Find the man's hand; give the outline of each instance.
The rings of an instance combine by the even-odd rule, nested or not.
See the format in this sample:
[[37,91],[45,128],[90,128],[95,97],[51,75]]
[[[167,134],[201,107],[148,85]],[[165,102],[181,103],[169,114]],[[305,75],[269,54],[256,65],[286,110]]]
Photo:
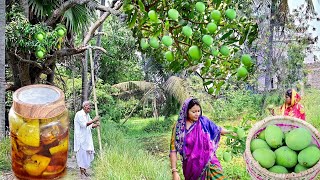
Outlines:
[[93,120],[93,122],[96,122],[100,120],[100,116],[96,116]]
[[100,122],[97,122],[93,124],[92,127],[95,128],[100,126]]

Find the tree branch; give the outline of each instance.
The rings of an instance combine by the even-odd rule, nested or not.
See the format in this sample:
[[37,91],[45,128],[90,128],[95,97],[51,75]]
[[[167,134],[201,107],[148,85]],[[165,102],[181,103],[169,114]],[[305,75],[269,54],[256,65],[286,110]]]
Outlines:
[[121,12],[116,9],[115,9],[101,5],[99,5],[95,8],[98,10],[106,12],[110,12],[112,14],[117,16],[121,14]]
[[66,11],[71,8],[78,4],[84,4],[89,2],[92,0],[71,0],[64,2],[58,9],[54,10],[52,16],[46,20],[45,24],[48,26],[51,26],[57,22],[58,20],[65,12]]
[[[83,46],[86,46],[93,36],[96,30],[105,20],[111,13],[110,11],[106,11],[89,29],[86,35],[85,36],[83,43]],[[120,8],[122,5],[122,1],[117,1],[117,2],[114,7],[115,8],[111,8],[115,10],[121,9]]]
[[44,69],[43,68],[41,65],[34,61],[30,60],[23,59],[22,57],[15,53],[11,53],[14,55],[15,55],[15,56],[19,61],[34,65],[40,69]]

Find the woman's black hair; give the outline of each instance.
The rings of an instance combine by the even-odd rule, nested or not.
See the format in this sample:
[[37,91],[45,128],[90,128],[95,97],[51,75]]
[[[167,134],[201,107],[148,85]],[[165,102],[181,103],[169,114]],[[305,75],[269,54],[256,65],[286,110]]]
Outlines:
[[200,104],[198,100],[197,99],[194,99],[190,100],[190,101],[188,105],[187,112],[194,106],[197,105],[200,107],[201,114],[202,116],[202,109]]
[[292,96],[292,89],[289,89],[287,90],[285,95],[291,98]]

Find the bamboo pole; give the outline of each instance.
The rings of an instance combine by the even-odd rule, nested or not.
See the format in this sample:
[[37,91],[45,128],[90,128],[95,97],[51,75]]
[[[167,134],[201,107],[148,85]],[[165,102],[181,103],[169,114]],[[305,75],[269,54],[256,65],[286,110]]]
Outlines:
[[[94,72],[94,66],[92,54],[92,48],[90,47],[88,49],[89,51],[89,55],[91,67],[91,75],[93,91],[94,97],[94,101],[96,116],[99,116],[98,112],[97,101],[95,85],[95,81],[94,77],[95,79]],[[101,138],[100,131],[100,126],[97,127],[98,138],[99,144],[100,154],[101,156],[102,150]]]

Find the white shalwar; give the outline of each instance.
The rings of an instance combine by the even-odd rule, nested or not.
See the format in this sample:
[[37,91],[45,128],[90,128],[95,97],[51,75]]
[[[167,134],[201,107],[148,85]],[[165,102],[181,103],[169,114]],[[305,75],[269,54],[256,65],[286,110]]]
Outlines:
[[78,166],[85,169],[89,168],[91,162],[94,158],[94,149],[91,130],[92,128],[92,124],[88,126],[87,127],[87,122],[91,121],[91,119],[89,113],[88,114],[82,109],[82,110],[77,112],[74,119],[74,150],[76,153],[76,157]]

